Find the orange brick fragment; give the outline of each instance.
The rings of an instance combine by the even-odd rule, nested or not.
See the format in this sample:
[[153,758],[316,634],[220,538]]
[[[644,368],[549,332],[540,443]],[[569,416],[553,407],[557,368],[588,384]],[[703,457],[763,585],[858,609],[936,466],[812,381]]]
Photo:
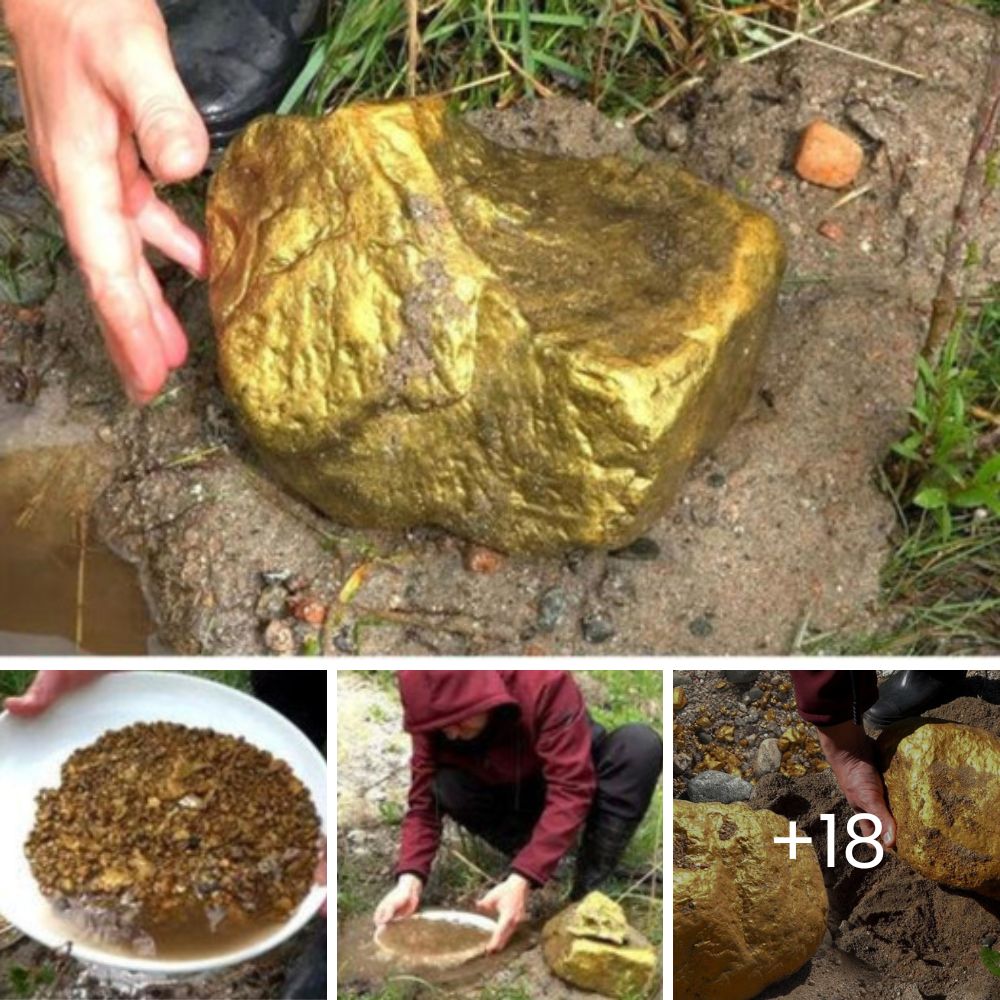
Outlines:
[[835,189],[847,187],[856,179],[863,163],[864,155],[861,146],[850,136],[823,120],[815,120],[803,131],[795,161],[795,171],[802,178],[811,183]]

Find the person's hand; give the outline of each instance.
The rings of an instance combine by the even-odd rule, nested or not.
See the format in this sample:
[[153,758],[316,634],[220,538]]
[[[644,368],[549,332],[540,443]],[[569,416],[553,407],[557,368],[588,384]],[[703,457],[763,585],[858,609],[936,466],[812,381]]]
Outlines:
[[396,887],[384,896],[375,910],[374,919],[375,925],[380,928],[392,920],[408,917],[416,911],[419,905],[423,887],[423,883],[417,876],[410,874],[404,874],[399,877]]
[[[852,722],[847,722],[818,729],[820,746],[847,801],[859,812],[872,813],[882,821],[882,844],[889,849],[895,845],[896,831],[895,821],[887,804],[884,782],[876,765],[877,751],[874,741],[866,734],[863,727]],[[863,836],[871,836],[874,831],[873,822],[861,819],[857,824]]]
[[476,908],[482,912],[493,914],[497,917],[498,926],[487,946],[487,951],[492,953],[503,950],[521,922],[525,919],[530,885],[527,879],[515,872],[476,902]]
[[14,715],[27,718],[39,715],[64,695],[90,683],[98,678],[115,671],[59,670],[44,670],[38,672],[31,685],[23,695],[6,698],[1,707]]
[[[324,837],[321,849],[321,854],[315,876],[315,881],[318,885],[327,886],[327,849],[326,840]],[[324,899],[320,912],[325,916],[327,913],[327,903]]]
[[131,399],[138,403],[148,402],[160,391],[170,371],[185,362],[187,339],[143,252],[143,243],[151,244],[199,278],[208,273],[205,242],[156,195],[149,175],[165,184],[193,178],[205,167],[210,149],[207,131],[173,65],[165,24],[155,0],[2,0],[4,16],[14,44],[17,75],[35,170],[59,209],[69,247],[83,274],[103,332],[107,349]]

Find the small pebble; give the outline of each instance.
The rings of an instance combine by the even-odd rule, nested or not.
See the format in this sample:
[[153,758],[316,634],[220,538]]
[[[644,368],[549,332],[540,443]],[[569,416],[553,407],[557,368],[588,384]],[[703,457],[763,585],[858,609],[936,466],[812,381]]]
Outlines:
[[546,590],[538,600],[538,609],[535,623],[538,630],[546,633],[554,631],[564,617],[568,602],[565,591],[558,587],[553,587]]
[[773,773],[780,769],[782,758],[777,739],[769,738],[762,741],[756,753],[754,764],[754,770],[757,775],[763,775]]
[[265,647],[272,653],[276,655],[289,655],[295,652],[295,641],[292,627],[285,620],[275,619],[268,623],[264,630],[263,639]]
[[258,620],[265,622],[284,616],[288,594],[283,585],[279,584],[271,584],[261,591],[255,606],[255,610]]
[[747,687],[755,683],[759,675],[759,671],[751,670],[723,670],[722,674],[733,686],[740,687]]
[[737,776],[714,770],[707,770],[694,775],[688,783],[687,793],[690,800],[696,802],[715,802],[728,803],[747,800],[753,792],[752,785]]
[[849,135],[825,121],[817,118],[803,131],[794,164],[796,173],[803,179],[813,184],[836,189],[847,187],[857,178],[863,164],[864,156],[861,146]]
[[609,555],[614,558],[639,561],[651,561],[659,558],[661,551],[659,544],[651,538],[643,536],[637,539],[628,545],[618,549],[610,551]]
[[465,550],[463,558],[463,565],[466,570],[473,573],[487,575],[495,573],[503,565],[504,559],[503,555],[495,550],[480,545],[469,545]]
[[845,234],[843,227],[841,224],[832,220],[822,220],[817,227],[817,232],[826,239],[838,243],[843,241]]
[[616,629],[608,617],[600,612],[593,612],[584,616],[581,620],[581,631],[584,639],[593,644],[602,643],[612,638],[616,633]]
[[712,634],[714,627],[708,617],[703,615],[696,618],[688,624],[689,631],[697,637],[703,638]]

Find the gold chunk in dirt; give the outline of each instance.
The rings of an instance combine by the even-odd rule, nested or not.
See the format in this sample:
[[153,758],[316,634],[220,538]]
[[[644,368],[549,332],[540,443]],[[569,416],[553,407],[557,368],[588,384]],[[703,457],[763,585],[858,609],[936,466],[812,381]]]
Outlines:
[[788,820],[768,810],[753,810],[744,803],[726,804],[674,801],[674,849],[674,1000],[750,1000],[771,984],[793,974],[813,956],[826,930],[827,895],[817,858],[811,848],[799,849],[795,860],[790,860],[787,845],[774,845],[773,836],[788,836]]
[[619,547],[639,537],[669,505],[690,463],[720,440],[749,398],[785,261],[778,229],[767,216],[660,159],[642,156],[571,159],[502,148],[447,111],[443,100],[428,99],[350,105],[322,118],[262,116],[229,146],[212,183],[207,211],[211,308],[218,335],[220,380],[265,463],[275,475],[338,521],[365,527],[399,528],[433,523],[495,550],[557,551],[574,546]]
[[982,729],[933,719],[922,718],[904,721],[882,732],[878,741],[890,805],[897,824],[896,849],[900,857],[923,876],[951,886],[1000,900],[1000,739]]
[[686,706],[688,700],[685,692],[683,688],[678,687],[673,689],[673,706],[676,712],[682,709]]
[[310,889],[318,858],[319,819],[308,791],[296,780],[287,764],[235,737],[169,723],[143,723],[104,733],[96,742],[73,753],[63,765],[58,789],[39,792],[35,824],[24,847],[34,875],[43,891],[62,909],[106,914],[111,925],[124,912],[139,913],[139,925],[153,938],[189,924],[193,912],[210,917],[213,932],[222,921],[281,921]]
[[568,907],[547,922],[542,931],[543,958],[556,975],[581,989],[616,998],[642,995],[651,985],[658,967],[656,952],[645,937],[629,925],[619,904],[598,892],[592,892],[579,902]]

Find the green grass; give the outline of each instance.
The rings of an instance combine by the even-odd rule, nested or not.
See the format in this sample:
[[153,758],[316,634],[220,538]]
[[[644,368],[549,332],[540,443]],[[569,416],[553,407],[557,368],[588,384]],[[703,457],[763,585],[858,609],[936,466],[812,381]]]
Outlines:
[[[728,9],[743,6],[731,0],[716,3],[652,0],[610,3],[605,0],[481,0],[420,0],[418,26],[421,55],[416,65],[418,94],[448,93],[460,109],[506,104],[555,92],[585,98],[610,115],[641,119],[666,103],[679,87],[723,59],[760,51],[783,37],[770,27],[805,27],[817,14],[812,5],[766,1],[753,8],[754,24]],[[380,99],[405,96],[408,85],[408,21],[406,0],[387,0],[381,3],[335,4],[327,31],[317,40],[307,65],[283,102],[281,110],[315,115],[357,99]]]
[[[249,672],[245,670],[194,670],[190,671],[176,671],[182,673],[189,673],[248,692],[251,690]],[[19,695],[27,688],[37,672],[30,670],[2,670],[0,674],[0,697]]]
[[799,651],[841,655],[886,654],[951,654],[995,651],[1000,644],[1000,353],[1000,298],[997,294],[973,315],[963,315],[934,366],[921,361],[909,434],[896,445],[882,472],[883,487],[896,505],[898,524],[894,550],[883,572],[881,616],[886,624],[865,635],[824,634],[807,636]]

